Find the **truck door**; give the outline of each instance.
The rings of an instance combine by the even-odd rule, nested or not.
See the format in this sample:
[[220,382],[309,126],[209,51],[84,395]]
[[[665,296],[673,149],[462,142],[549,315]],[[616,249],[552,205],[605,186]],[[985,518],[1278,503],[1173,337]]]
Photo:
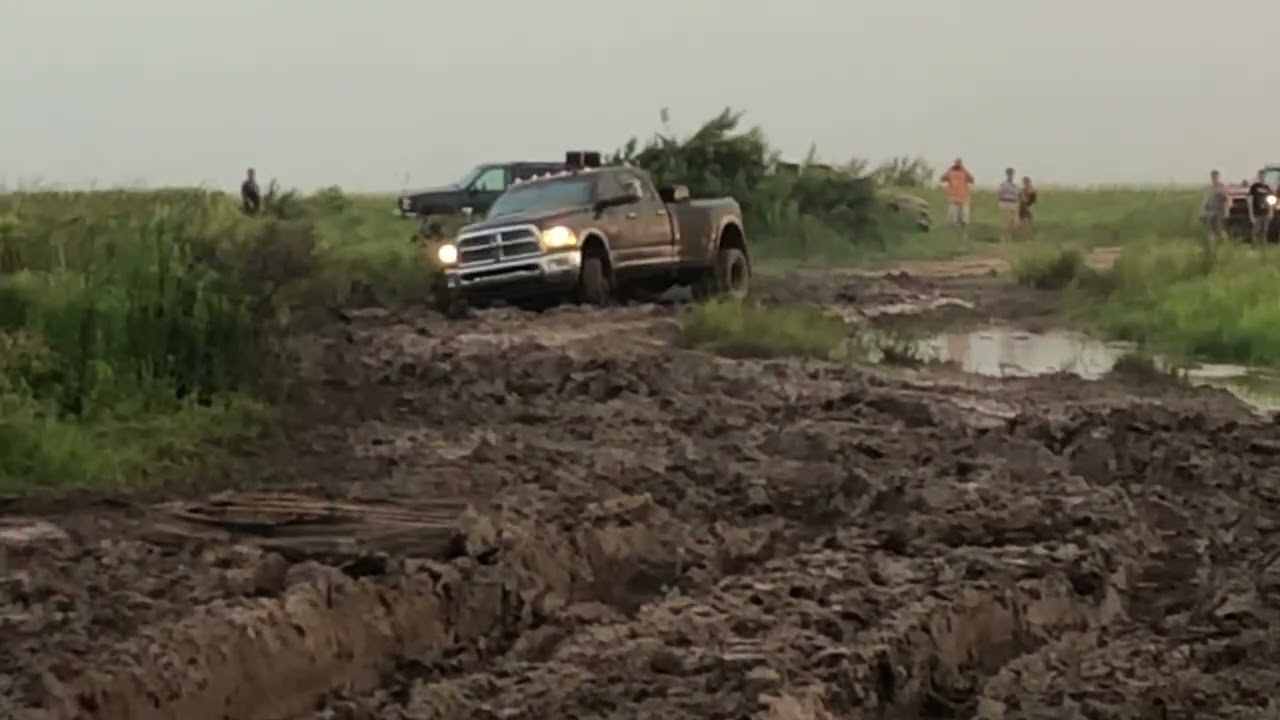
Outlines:
[[[635,204],[611,206],[603,211],[598,222],[607,234],[613,263],[615,268],[635,263],[642,245],[642,239]],[[596,199],[600,200],[621,196],[626,192],[618,172],[602,172],[598,177],[596,185]]]
[[476,177],[468,188],[465,202],[467,206],[471,207],[477,216],[482,216],[508,187],[510,180],[507,166],[492,166],[487,168]]
[[641,201],[623,207],[624,217],[631,225],[631,232],[635,238],[633,242],[636,264],[660,263],[672,260],[676,255],[669,211],[650,181],[641,173],[630,170],[625,170],[619,173],[620,180],[625,184],[630,183],[638,184],[641,190]]

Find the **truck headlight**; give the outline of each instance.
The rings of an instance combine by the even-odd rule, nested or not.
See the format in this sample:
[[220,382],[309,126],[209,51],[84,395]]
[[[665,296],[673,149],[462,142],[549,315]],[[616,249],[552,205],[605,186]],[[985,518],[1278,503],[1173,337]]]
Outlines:
[[1266,199],[1266,203],[1270,206],[1276,205],[1277,201],[1277,197],[1274,195],[1268,195]]
[[562,226],[555,226],[541,232],[541,242],[545,250],[552,250],[568,248],[576,246],[578,242],[576,235],[573,231],[566,227]]
[[456,263],[458,259],[458,251],[456,246],[450,243],[440,245],[437,251],[437,258],[442,265],[452,265]]

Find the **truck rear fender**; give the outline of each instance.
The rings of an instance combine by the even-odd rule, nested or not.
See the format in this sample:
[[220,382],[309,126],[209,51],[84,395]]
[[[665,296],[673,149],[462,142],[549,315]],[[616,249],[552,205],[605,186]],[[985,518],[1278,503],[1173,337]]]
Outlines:
[[710,256],[714,258],[721,248],[732,248],[740,250],[750,264],[750,255],[745,236],[745,231],[739,217],[731,215],[725,215],[719,222],[714,245],[711,250]]

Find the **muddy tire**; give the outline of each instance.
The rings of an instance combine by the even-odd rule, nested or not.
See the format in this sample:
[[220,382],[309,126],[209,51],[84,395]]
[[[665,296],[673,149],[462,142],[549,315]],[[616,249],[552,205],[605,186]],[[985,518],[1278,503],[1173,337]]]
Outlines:
[[751,270],[749,262],[745,253],[737,248],[721,248],[717,253],[714,270],[715,274],[716,294],[737,300],[743,300],[749,295],[751,280]]
[[538,313],[543,313],[559,305],[563,298],[554,295],[547,295],[521,299],[513,303],[514,306],[525,312]]
[[694,300],[700,302],[719,297],[741,300],[748,296],[750,288],[751,270],[745,253],[735,248],[721,248],[717,253],[714,263],[691,288]]
[[454,319],[466,317],[469,313],[469,308],[466,299],[457,292],[450,290],[440,281],[433,286],[430,299],[431,308],[448,318]]
[[579,292],[581,300],[585,303],[597,306],[604,306],[609,304],[612,298],[612,289],[603,258],[597,254],[592,254],[584,257],[580,273],[580,283]]

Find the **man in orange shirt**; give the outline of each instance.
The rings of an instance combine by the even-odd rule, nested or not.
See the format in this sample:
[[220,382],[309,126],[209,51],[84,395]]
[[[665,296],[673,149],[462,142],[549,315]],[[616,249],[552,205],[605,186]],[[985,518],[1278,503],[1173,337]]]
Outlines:
[[964,166],[961,158],[956,158],[952,166],[942,175],[940,182],[946,186],[948,201],[947,217],[949,222],[956,227],[962,239],[966,239],[970,216],[970,206],[972,187],[975,179]]

